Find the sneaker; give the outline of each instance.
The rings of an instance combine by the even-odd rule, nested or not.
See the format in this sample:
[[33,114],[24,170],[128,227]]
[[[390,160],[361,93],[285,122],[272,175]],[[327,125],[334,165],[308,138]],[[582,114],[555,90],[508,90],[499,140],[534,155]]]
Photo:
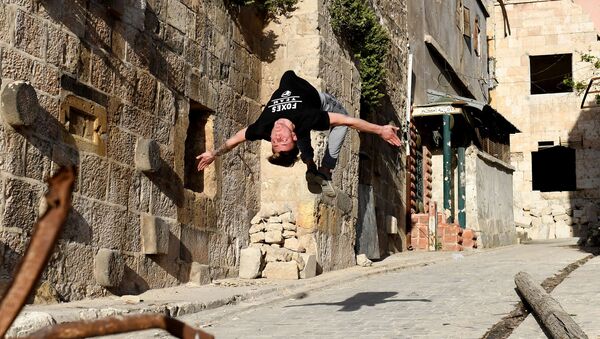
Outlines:
[[320,184],[323,194],[324,194],[329,197],[334,197],[336,196],[336,192],[331,180],[331,177],[329,177],[325,174],[321,172],[316,172],[315,178],[316,182]]
[[317,179],[318,172],[315,170],[308,170],[305,175],[309,192],[313,193],[314,194],[319,194],[323,192],[320,182]]

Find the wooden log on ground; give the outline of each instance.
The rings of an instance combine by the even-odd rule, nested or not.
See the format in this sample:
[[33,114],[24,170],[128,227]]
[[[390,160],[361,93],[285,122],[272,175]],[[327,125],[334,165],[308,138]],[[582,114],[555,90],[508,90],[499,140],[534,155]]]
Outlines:
[[535,283],[529,274],[525,272],[519,272],[515,277],[515,283],[519,292],[546,329],[548,334],[555,338],[575,338],[579,339],[588,337],[583,331],[564,310],[559,303],[548,294],[540,285]]

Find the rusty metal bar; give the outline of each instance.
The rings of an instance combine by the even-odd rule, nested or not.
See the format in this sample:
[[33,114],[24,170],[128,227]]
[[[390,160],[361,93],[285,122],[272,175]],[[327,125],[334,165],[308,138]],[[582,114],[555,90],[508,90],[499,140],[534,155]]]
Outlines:
[[599,80],[600,80],[600,77],[592,77],[587,87],[581,103],[580,109],[596,107],[594,106],[586,106],[585,104],[588,94],[593,93],[597,92],[595,91],[590,92],[590,88],[591,89],[594,82],[594,81]]
[[60,324],[37,332],[26,338],[32,339],[51,338],[63,339],[72,338],[83,338],[110,335],[144,330],[156,328],[165,330],[175,337],[186,339],[214,339],[213,336],[203,331],[193,328],[178,320],[162,315],[151,315],[145,314],[123,317],[114,317],[91,321],[84,321]]
[[48,205],[48,209],[36,224],[28,247],[22,260],[18,267],[16,276],[12,281],[6,293],[0,302],[0,338],[4,337],[10,326],[20,312],[46,265],[71,207],[71,195],[75,178],[75,167],[66,167],[60,169],[55,175],[48,180],[49,190],[45,197]]

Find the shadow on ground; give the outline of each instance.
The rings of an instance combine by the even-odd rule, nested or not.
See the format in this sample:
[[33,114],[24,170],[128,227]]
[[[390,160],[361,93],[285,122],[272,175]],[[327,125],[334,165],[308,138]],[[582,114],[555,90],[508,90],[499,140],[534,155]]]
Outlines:
[[341,302],[329,303],[313,303],[297,305],[290,305],[285,307],[294,307],[317,306],[323,305],[326,306],[340,306],[343,307],[337,311],[350,312],[359,310],[362,306],[372,306],[392,302],[431,302],[431,299],[387,299],[397,295],[397,292],[361,292]]

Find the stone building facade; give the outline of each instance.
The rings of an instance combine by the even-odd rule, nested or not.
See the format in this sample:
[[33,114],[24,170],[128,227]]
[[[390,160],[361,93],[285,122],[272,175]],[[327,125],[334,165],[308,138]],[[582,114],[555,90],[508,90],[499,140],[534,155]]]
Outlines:
[[495,77],[498,83],[492,94],[492,102],[522,133],[511,136],[511,164],[515,167],[514,186],[515,217],[520,235],[524,239],[549,239],[585,235],[589,225],[597,225],[600,199],[600,186],[597,162],[599,158],[598,107],[582,108],[582,96],[570,87],[563,84],[565,78],[584,82],[586,87],[592,73],[592,65],[582,60],[582,54],[600,56],[600,14],[597,2],[585,0],[565,1],[513,1],[504,1],[505,9],[496,4],[494,11],[495,24],[490,31],[492,52],[495,59]]
[[[376,153],[369,167],[375,173],[370,176],[378,196],[379,229],[384,229],[385,215],[403,220],[404,203],[403,154],[376,141],[364,144],[356,131],[349,132],[333,179],[340,192],[334,200],[312,195],[307,190],[301,163],[290,169],[277,168],[265,162],[270,150],[266,143],[246,143],[220,158],[202,174],[194,172],[194,156],[214,147],[256,119],[283,71],[291,68],[322,90],[337,95],[352,115],[359,116],[360,78],[348,52],[341,47],[329,24],[328,1],[301,0],[289,17],[267,22],[251,7],[236,8],[214,0],[97,1],[93,0],[7,1],[0,2],[0,72],[3,87],[17,80],[27,80],[36,91],[38,104],[31,123],[23,127],[0,124],[0,281],[6,284],[26,246],[36,218],[43,212],[44,179],[63,165],[77,164],[79,171],[73,201],[73,208],[42,281],[60,301],[112,294],[130,294],[191,281],[200,283],[237,274],[240,249],[248,245],[250,220],[261,209],[291,208],[303,230],[305,247],[316,254],[320,270],[331,270],[354,265],[358,206],[359,152]],[[399,42],[391,49],[387,104],[373,120],[379,124],[397,120],[405,106],[405,74],[406,48]],[[380,10],[394,39],[400,39],[406,34],[404,2],[379,0],[373,4]],[[323,150],[327,134],[314,134],[313,143],[319,155]],[[386,237],[380,237],[381,252],[402,248],[389,246]]]
[[[489,11],[493,8],[492,1],[476,0],[458,0],[435,2],[420,0],[409,0],[409,43],[413,61],[411,91],[412,96],[411,163],[411,210],[414,214],[412,238],[418,242],[412,246],[419,249],[455,248],[456,242],[452,237],[453,244],[448,244],[438,235],[444,232],[435,229],[436,225],[443,227],[452,224],[475,231],[477,247],[495,247],[516,243],[516,238],[513,223],[512,190],[506,188],[506,183],[512,183],[513,168],[508,163],[508,135],[515,132],[514,126],[500,115],[501,109],[490,102],[490,75],[488,65],[490,55],[487,42],[487,29],[494,23]],[[427,225],[428,216],[438,215],[430,208],[436,208],[443,216]]]

